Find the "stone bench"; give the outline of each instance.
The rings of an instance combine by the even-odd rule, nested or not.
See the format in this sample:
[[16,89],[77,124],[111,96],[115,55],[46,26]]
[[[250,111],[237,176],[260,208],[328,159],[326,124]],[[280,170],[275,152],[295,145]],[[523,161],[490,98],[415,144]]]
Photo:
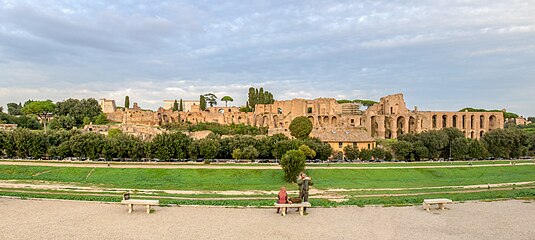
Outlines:
[[430,205],[437,204],[439,209],[445,210],[444,209],[444,204],[449,204],[453,203],[453,201],[449,199],[443,198],[439,199],[424,199],[423,204],[423,208],[428,211],[429,211],[430,207]]
[[146,205],[147,210],[147,214],[151,213],[150,212],[151,206],[155,206],[159,205],[159,200],[149,200],[133,199],[129,199],[127,200],[122,200],[121,203],[124,204],[128,204],[129,210],[128,208],[128,212],[131,213],[133,210],[133,206],[136,205]]
[[299,208],[300,215],[304,215],[304,208],[307,207],[311,207],[311,204],[308,202],[303,202],[301,203],[297,203],[285,204],[275,203],[274,206],[278,208],[281,208],[282,212],[282,216],[285,216],[287,208]]

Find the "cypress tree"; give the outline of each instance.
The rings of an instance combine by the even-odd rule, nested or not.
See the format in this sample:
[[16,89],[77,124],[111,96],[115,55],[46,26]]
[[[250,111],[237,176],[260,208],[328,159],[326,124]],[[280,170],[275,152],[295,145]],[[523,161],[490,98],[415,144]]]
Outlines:
[[183,107],[183,103],[182,99],[180,99],[178,111],[183,111],[184,110]]
[[176,99],[173,104],[172,111],[178,111],[178,103]]
[[125,108],[129,108],[130,104],[129,96],[126,96],[125,99]]
[[203,111],[206,109],[206,101],[204,95],[200,95],[200,110]]

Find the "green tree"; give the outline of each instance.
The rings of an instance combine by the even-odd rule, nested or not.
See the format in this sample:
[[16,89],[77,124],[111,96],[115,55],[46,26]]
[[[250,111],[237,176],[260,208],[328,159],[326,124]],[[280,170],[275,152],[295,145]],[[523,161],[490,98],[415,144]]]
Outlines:
[[25,114],[32,114],[37,116],[41,121],[44,127],[44,128],[46,132],[46,125],[51,116],[53,111],[54,111],[55,105],[52,101],[48,100],[44,101],[35,101],[28,104],[23,107],[22,112]]
[[464,138],[457,138],[452,141],[451,146],[451,157],[456,160],[464,160],[468,158],[469,156],[469,143],[468,139]]
[[332,154],[333,150],[331,146],[327,143],[322,142],[320,139],[316,138],[307,138],[302,141],[313,150],[316,152],[316,158],[322,160],[327,160]]
[[200,95],[200,110],[202,111],[206,110],[206,100],[204,95]]
[[212,93],[209,93],[204,95],[205,100],[210,106],[211,107],[215,106],[216,104],[217,106],[217,97],[216,95]]
[[170,160],[171,158],[184,159],[186,158],[189,150],[187,146],[191,145],[193,146],[191,138],[180,132],[173,133],[164,133],[156,135],[150,143],[148,147],[148,151],[149,155],[164,161]]
[[343,148],[343,150],[345,155],[348,160],[358,160],[360,151],[358,147],[353,145],[348,145]]
[[307,117],[301,116],[293,119],[289,127],[292,136],[297,137],[295,138],[302,139],[307,138],[312,130],[312,123]]
[[242,153],[241,149],[237,148],[233,150],[232,153],[232,158],[237,160],[242,159]]
[[481,159],[482,159],[486,158],[489,154],[483,143],[481,141],[474,139],[469,139],[468,150],[468,154],[470,158]]
[[255,147],[251,146],[246,146],[241,152],[241,156],[243,159],[252,160],[250,161],[257,159],[259,155],[259,152]]
[[22,115],[22,106],[19,102],[19,104],[15,103],[8,103],[7,106],[7,113],[10,115],[14,115],[14,116],[18,115]]
[[516,158],[525,154],[527,149],[529,145],[529,139],[527,133],[519,129],[513,128],[506,129],[495,129],[488,132],[483,136],[482,140],[490,154],[495,157],[510,158]]
[[386,150],[382,149],[384,148],[377,147],[373,149],[372,150],[371,152],[374,159],[379,159],[384,160],[386,155]]
[[199,151],[200,155],[204,157],[206,159],[213,159],[217,156],[220,145],[219,141],[217,140],[205,138],[203,139],[198,140],[199,147]]
[[221,98],[222,99],[220,100],[225,102],[225,106],[228,107],[227,103],[229,102],[233,102],[233,98],[229,96],[223,96],[225,97]]
[[316,152],[313,150],[308,146],[304,144],[299,147],[299,150],[303,152],[307,158],[308,159],[312,159],[316,156]]
[[85,125],[89,125],[91,122],[91,118],[87,116],[86,115],[83,119],[83,123],[84,127]]
[[372,159],[372,150],[367,149],[364,149],[360,150],[359,156],[362,161],[368,161]]
[[173,107],[172,106],[172,111],[178,111],[179,108],[177,100],[174,100]]
[[182,111],[180,112],[184,111],[183,100],[181,99],[180,98],[179,107],[178,111]]
[[130,101],[129,96],[125,96],[125,102],[124,106],[126,109],[130,108]]
[[288,182],[295,182],[297,176],[300,172],[304,171],[305,167],[306,158],[305,154],[301,151],[297,150],[291,150],[287,152],[286,152],[281,159],[280,164],[282,167],[284,171],[285,175],[284,179]]
[[74,128],[76,125],[76,121],[73,116],[68,115],[66,116],[58,116],[52,119],[49,124],[49,128],[52,129],[56,130],[61,129],[69,130]]
[[121,129],[113,128],[108,130],[108,137],[111,138],[115,138],[121,136],[123,133]]
[[392,144],[392,150],[394,151],[396,159],[401,160],[411,160],[411,156],[413,151],[413,145],[409,142],[403,141],[399,141],[397,142]]
[[419,139],[424,145],[428,150],[429,154],[427,157],[430,159],[437,159],[440,157],[441,153],[449,144],[449,136],[443,131],[432,130],[430,131],[424,132],[419,134]]
[[416,161],[420,161],[423,159],[428,157],[429,155],[429,151],[425,145],[424,146],[423,142],[418,140],[417,142],[412,143],[412,147],[413,151],[412,153],[415,160]]
[[299,142],[298,142],[294,140],[284,140],[282,141],[276,142],[272,151],[272,155],[277,159],[281,159],[283,155],[287,152],[291,150],[296,150],[298,149],[300,145]]
[[101,108],[97,100],[93,98],[83,99],[79,100],[70,98],[61,102],[56,102],[56,107],[54,111],[54,116],[65,116],[69,115],[75,118],[77,126],[83,125],[84,118],[88,117],[90,119],[89,122],[93,121],[98,116],[102,113]]
[[105,113],[101,112],[95,119],[94,123],[97,125],[103,125],[108,123],[107,117]]

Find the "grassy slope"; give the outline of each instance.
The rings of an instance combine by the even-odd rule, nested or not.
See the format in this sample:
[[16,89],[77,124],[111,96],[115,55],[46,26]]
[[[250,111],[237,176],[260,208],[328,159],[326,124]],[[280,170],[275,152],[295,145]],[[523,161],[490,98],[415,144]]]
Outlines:
[[[0,180],[38,180],[71,183],[82,185],[99,185],[105,187],[140,189],[169,189],[192,190],[277,190],[280,186],[285,185],[295,190],[297,186],[284,183],[282,170],[244,169],[135,169],[95,168],[89,177],[87,177],[93,168],[46,167],[28,166],[12,166],[2,165],[0,169]],[[410,169],[368,169],[362,170],[340,169],[317,169],[307,170],[314,179],[315,187],[319,189],[340,188],[386,188],[448,186],[512,182],[535,181],[535,165],[519,166],[460,168]]]

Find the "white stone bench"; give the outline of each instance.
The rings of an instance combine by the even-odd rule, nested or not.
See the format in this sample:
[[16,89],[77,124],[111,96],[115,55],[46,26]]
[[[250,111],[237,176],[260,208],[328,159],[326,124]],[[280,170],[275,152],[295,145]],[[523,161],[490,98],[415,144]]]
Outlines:
[[300,215],[304,215],[304,208],[307,207],[311,207],[311,204],[308,202],[303,202],[301,203],[297,203],[285,204],[275,203],[274,206],[278,208],[281,208],[282,212],[282,216],[285,216],[287,208],[299,208]]
[[128,204],[129,208],[128,211],[130,214],[133,210],[133,205],[146,205],[147,210],[147,214],[151,213],[150,212],[151,206],[155,206],[159,205],[159,200],[149,200],[133,199],[129,199],[127,200],[122,200],[121,203],[124,204]]
[[440,209],[444,210],[444,204],[449,204],[453,203],[453,201],[449,199],[443,198],[439,199],[424,199],[423,204],[423,208],[428,211],[429,211],[430,207],[430,205],[435,204],[437,204],[439,208]]

